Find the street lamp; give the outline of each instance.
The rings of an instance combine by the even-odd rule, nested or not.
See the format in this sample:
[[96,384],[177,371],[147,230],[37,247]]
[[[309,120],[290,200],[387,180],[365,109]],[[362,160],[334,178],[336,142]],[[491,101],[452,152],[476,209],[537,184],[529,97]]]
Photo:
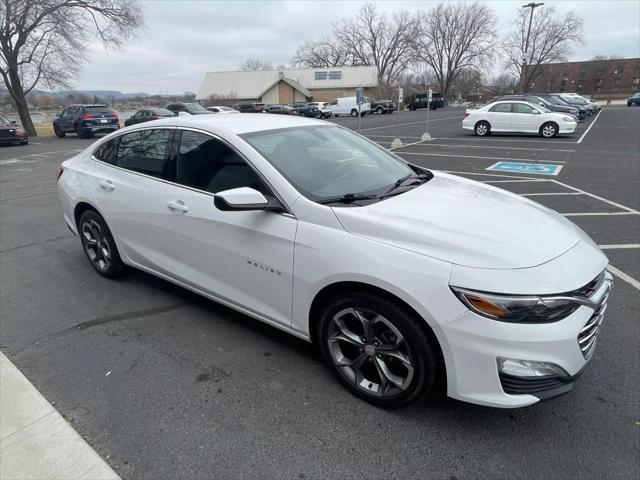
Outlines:
[[523,55],[522,69],[520,81],[520,90],[523,94],[525,85],[524,78],[527,60],[528,48],[534,10],[536,8],[544,5],[544,3],[533,3],[533,2],[522,6],[522,8],[531,8],[530,16],[525,44],[525,47]]

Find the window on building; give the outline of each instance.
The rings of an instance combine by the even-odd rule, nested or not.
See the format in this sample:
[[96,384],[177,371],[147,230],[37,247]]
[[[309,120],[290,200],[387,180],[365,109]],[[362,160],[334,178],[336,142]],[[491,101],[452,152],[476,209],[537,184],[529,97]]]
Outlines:
[[580,70],[579,74],[581,77],[586,75],[587,71],[587,64],[582,64],[580,68]]
[[335,80],[339,80],[342,79],[342,71],[330,71],[328,77],[329,75],[329,79]]
[[584,88],[584,81],[582,80],[578,80],[577,85],[577,87],[576,87],[578,91],[582,91]]
[[314,79],[317,80],[326,80],[327,78],[327,72],[325,71],[318,71],[314,72]]
[[618,63],[616,66],[616,68],[613,73],[617,75],[618,74],[622,74],[624,69],[624,63]]
[[632,83],[634,84],[632,85],[639,85],[640,83],[640,77],[636,77],[638,78],[634,78]]
[[616,91],[619,90],[620,83],[620,79],[618,78],[614,80],[614,84],[613,85],[612,90]]

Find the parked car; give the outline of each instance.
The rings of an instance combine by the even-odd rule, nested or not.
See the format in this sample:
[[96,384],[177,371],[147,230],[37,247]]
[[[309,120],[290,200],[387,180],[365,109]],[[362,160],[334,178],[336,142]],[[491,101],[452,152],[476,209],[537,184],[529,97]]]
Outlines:
[[550,94],[540,94],[540,93],[536,95],[553,104],[553,105],[578,109],[578,115],[579,119],[583,119],[590,114],[590,110],[588,106],[584,105],[574,104],[570,104],[565,101],[560,97]]
[[[125,273],[125,266],[139,268],[315,344],[338,380],[359,398],[384,407],[401,406],[423,398],[443,384],[452,398],[494,407],[522,407],[567,392],[593,356],[612,282],[607,259],[594,242],[568,219],[534,201],[483,183],[415,166],[345,128],[318,120],[287,116],[209,116],[198,122],[198,131],[192,130],[193,120],[181,117],[161,120],[113,134],[63,162],[57,183],[66,224],[78,237],[88,260],[97,273],[109,279]],[[593,381],[599,374],[583,376]]]
[[[348,115],[354,117],[358,117],[358,107],[356,97],[343,97],[332,100],[329,104],[329,108],[333,116]],[[363,116],[370,112],[370,102],[365,98],[365,103],[360,104],[360,115]]]
[[17,143],[21,145],[26,145],[29,141],[27,133],[19,126],[16,121],[12,121],[0,113],[0,144],[10,144]]
[[629,107],[633,105],[640,105],[640,92],[638,92],[631,96],[627,101],[627,106]]
[[322,118],[330,118],[332,115],[331,109],[329,107],[329,103],[327,102],[309,102],[310,105],[315,105],[318,109],[320,112],[322,116]]
[[423,108],[427,108],[428,104],[430,110],[435,110],[444,107],[444,98],[441,93],[433,92],[431,102],[428,102],[428,93],[417,94],[410,97],[407,103],[407,107],[412,111]]
[[166,109],[167,109],[173,112],[177,115],[181,113],[195,115],[209,114],[213,113],[209,111],[201,105],[197,103],[184,103],[180,102],[167,105]]
[[550,95],[559,99],[571,106],[578,107],[582,107],[587,109],[587,114],[592,115],[595,113],[596,109],[584,100],[576,97],[555,93]]
[[370,99],[370,104],[371,112],[377,114],[383,114],[390,113],[394,112],[397,108],[396,104],[390,100],[380,100]]
[[240,113],[239,111],[233,108],[225,106],[211,106],[206,109],[210,111],[216,113],[229,114]]
[[234,109],[242,113],[260,113],[264,112],[265,108],[265,103],[240,103],[233,106]]
[[486,136],[493,132],[526,133],[534,133],[550,139],[558,134],[567,134],[574,133],[577,127],[577,123],[574,116],[552,112],[541,106],[522,101],[497,101],[476,110],[466,110],[462,124],[462,129],[473,130],[477,136]]
[[298,110],[288,105],[271,104],[265,106],[264,112],[267,113],[274,114],[295,115],[299,114]]
[[115,112],[105,104],[91,104],[89,105],[76,105],[65,108],[53,121],[53,127],[54,133],[57,137],[61,138],[65,137],[67,133],[74,133],[81,138],[93,137],[96,133],[111,133],[119,128],[119,119]]
[[313,118],[320,118],[322,115],[317,106],[313,104],[309,103],[302,103],[293,103],[288,105],[293,108],[297,111],[299,115],[306,117]]
[[525,101],[532,104],[542,106],[553,112],[564,113],[572,115],[577,119],[583,119],[584,115],[580,116],[580,111],[575,107],[560,105],[556,105],[541,97],[529,94],[530,95],[507,95],[496,98],[494,101],[511,101],[509,100]]
[[581,95],[577,93],[565,92],[559,93],[559,96],[577,98],[584,101],[596,111],[598,111],[602,109],[601,105],[596,101],[585,95]]
[[167,117],[172,117],[176,115],[173,111],[167,109],[159,108],[150,108],[148,109],[140,110],[130,117],[124,121],[124,125],[128,126],[140,123]]

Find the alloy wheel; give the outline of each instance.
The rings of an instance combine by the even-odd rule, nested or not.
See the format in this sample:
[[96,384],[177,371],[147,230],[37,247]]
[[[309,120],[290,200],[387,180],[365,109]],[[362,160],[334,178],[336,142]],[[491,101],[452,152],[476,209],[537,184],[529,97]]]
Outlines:
[[95,220],[88,220],[82,224],[81,230],[84,248],[91,262],[101,271],[106,271],[109,267],[112,261],[111,250],[109,243],[100,226]]
[[476,134],[480,136],[485,136],[488,132],[488,128],[486,124],[482,123],[476,127]]
[[556,132],[556,128],[552,125],[545,125],[542,130],[542,133],[544,137],[549,138],[554,136]]
[[387,318],[372,311],[362,308],[347,308],[335,313],[329,325],[327,340],[331,358],[341,375],[356,386],[359,390],[376,397],[389,397],[402,393],[410,386],[414,373],[414,365],[408,343],[402,334]]

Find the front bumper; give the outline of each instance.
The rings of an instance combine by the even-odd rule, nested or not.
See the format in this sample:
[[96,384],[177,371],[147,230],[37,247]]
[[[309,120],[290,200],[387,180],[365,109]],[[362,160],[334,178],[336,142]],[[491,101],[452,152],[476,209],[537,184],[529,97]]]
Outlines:
[[559,132],[557,133],[564,134],[568,134],[575,133],[575,132],[577,128],[577,122],[561,122],[559,126]]
[[[447,368],[448,395],[459,400],[493,407],[508,408],[523,407],[570,391],[576,379],[592,356],[600,330],[612,282],[611,276],[606,272],[604,281],[592,295],[594,306],[581,305],[573,314],[558,322],[542,324],[529,324],[507,323],[490,319],[469,311],[462,314],[445,324],[439,326],[438,338],[446,338],[446,344],[442,346]],[[499,371],[497,357],[551,363],[560,367],[566,372],[567,376],[525,377],[507,375]]]

